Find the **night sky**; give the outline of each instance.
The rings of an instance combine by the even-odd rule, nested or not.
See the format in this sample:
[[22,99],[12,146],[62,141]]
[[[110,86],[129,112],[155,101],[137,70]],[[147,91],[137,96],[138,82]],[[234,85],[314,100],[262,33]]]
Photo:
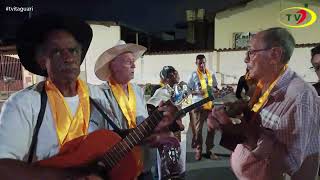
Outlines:
[[75,15],[85,20],[114,21],[121,24],[125,24],[131,27],[137,28],[147,32],[174,31],[176,23],[180,23],[185,21],[185,10],[190,9],[204,8],[208,12],[213,12],[231,5],[242,0],[53,0],[40,0],[36,1],[28,0],[1,0],[0,36],[12,36],[14,30],[18,25],[22,23],[24,19],[28,18],[28,12],[12,12],[4,10],[7,6],[14,7],[33,7],[32,15],[43,13],[54,12],[67,15]]

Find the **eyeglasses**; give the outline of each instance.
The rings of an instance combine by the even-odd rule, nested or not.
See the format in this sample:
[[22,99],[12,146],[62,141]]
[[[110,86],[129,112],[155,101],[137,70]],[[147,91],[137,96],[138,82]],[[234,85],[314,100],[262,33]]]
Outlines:
[[315,72],[319,71],[320,69],[320,64],[318,65],[316,65],[309,68],[311,70]]
[[247,50],[247,55],[250,56],[251,56],[257,53],[257,52],[270,50],[272,48],[266,48],[262,49],[253,49]]

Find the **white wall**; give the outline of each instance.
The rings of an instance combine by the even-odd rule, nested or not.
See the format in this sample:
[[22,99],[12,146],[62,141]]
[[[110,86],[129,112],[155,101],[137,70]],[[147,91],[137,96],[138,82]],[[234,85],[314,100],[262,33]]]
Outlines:
[[310,61],[311,57],[310,50],[312,48],[296,48],[294,51],[293,55],[289,63],[289,67],[290,67],[294,70],[302,77],[308,82],[317,82],[317,78],[318,79],[315,72],[309,69],[312,65]]
[[136,61],[136,68],[135,79],[132,81],[142,84],[149,83],[158,84],[160,79],[159,74],[163,67],[163,66],[170,65],[174,67],[178,70],[181,80],[187,81],[192,72],[196,70],[196,66],[195,61],[197,54],[203,54],[206,56],[208,68],[212,71],[212,70],[216,71],[216,61],[214,61],[214,53],[210,52],[204,52],[206,53],[183,54],[179,54],[157,55],[145,55],[142,59]]
[[114,46],[120,39],[120,27],[118,26],[112,26],[108,27],[103,25],[92,25],[93,24],[90,25],[93,31],[93,38],[90,46],[83,63],[81,66],[81,71],[82,71],[81,75],[83,79],[90,83],[95,84],[100,84],[104,81],[100,81],[95,75],[94,70],[94,66],[96,61],[100,55],[101,54],[106,50]]
[[[239,7],[223,11],[217,14],[215,18],[215,49],[226,48],[233,48],[233,33],[240,32],[256,32],[272,27],[286,27],[279,23],[279,19],[281,10],[286,8],[295,6],[304,7],[305,1],[281,0],[254,0],[243,7]],[[308,27],[304,28],[289,28],[289,30],[293,35],[296,40],[296,44],[309,43],[314,43],[320,41],[320,35],[319,31],[320,23],[319,2],[312,2],[308,1],[310,6],[308,8],[313,10],[318,16],[317,21],[312,25]]]
[[[164,65],[170,65],[174,67],[178,70],[181,80],[188,81],[189,76],[196,68],[195,62],[195,58],[197,54],[203,54],[206,56],[208,63],[208,68],[212,71],[216,72],[217,77],[220,85],[229,84],[237,84],[239,77],[245,73],[246,64],[244,63],[245,51],[226,51],[224,52],[211,52],[188,54],[179,54],[157,55],[145,55],[142,59],[144,60],[137,60],[136,65],[136,72],[134,82],[141,84],[149,83],[158,84],[159,82],[159,73]],[[310,48],[296,48],[291,59],[289,63],[289,67],[295,71],[303,78],[308,82],[317,82],[317,78],[315,73],[308,68],[312,66],[310,62]]]

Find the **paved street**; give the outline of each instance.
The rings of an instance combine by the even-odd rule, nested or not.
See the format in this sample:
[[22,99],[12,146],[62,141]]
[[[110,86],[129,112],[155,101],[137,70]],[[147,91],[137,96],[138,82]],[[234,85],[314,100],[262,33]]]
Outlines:
[[[230,151],[227,150],[219,145],[218,146],[220,139],[220,132],[217,132],[215,138],[215,146],[216,144],[215,150],[218,155],[219,155],[220,159],[221,160],[211,160],[203,157],[201,161],[195,161],[194,157],[194,153],[192,149],[191,148],[191,144],[192,134],[191,129],[189,129],[185,132],[187,133],[186,138],[187,142],[186,165],[186,179],[189,180],[201,179],[202,180],[236,180],[236,178],[230,169],[229,160]],[[185,127],[187,128],[188,120],[189,117],[185,117],[184,120]],[[203,136],[205,139],[205,135],[207,127],[205,126],[203,130]],[[203,147],[205,148],[205,144]]]
[[200,179],[203,180],[236,180],[235,176],[234,175],[231,170],[229,163],[229,158],[230,152],[222,147],[218,145],[220,140],[220,132],[216,133],[215,141],[216,147],[216,152],[219,156],[221,160],[213,160],[205,158],[202,158],[201,161],[195,161],[194,157],[194,153],[192,149],[191,148],[191,142],[192,134],[190,129],[187,134],[187,140],[188,138],[187,145],[187,164],[186,169],[187,167],[186,178],[188,180]]

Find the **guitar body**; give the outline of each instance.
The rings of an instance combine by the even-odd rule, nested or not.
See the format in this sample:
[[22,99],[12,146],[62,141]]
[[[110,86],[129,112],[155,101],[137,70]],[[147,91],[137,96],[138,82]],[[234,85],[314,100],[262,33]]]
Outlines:
[[[75,139],[66,143],[61,149],[57,155],[47,159],[36,162],[36,164],[43,167],[66,168],[78,167],[85,166],[89,163],[102,157],[104,153],[105,153],[116,144],[122,140],[120,136],[114,132],[109,130],[99,130],[91,133],[85,136],[82,136]],[[111,171],[106,171],[107,176],[112,180],[129,180],[134,179],[137,175],[138,169],[133,153],[129,152],[124,158],[120,160],[118,164],[113,167]]]
[[[243,116],[241,119],[241,121],[249,121],[251,117],[252,116],[250,111],[248,108],[247,102],[240,100],[241,101],[232,102],[234,103],[230,104],[226,111],[227,115],[230,117],[235,117],[238,115],[243,114]],[[243,143],[246,139],[246,138],[243,134],[239,134],[222,131],[220,143],[219,144],[223,147],[233,152],[237,145]],[[233,125],[236,126],[238,125]]]

